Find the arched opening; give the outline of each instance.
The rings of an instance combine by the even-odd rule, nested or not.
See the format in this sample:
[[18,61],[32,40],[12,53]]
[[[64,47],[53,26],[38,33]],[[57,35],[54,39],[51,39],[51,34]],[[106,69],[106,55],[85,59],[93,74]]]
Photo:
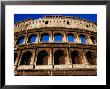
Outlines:
[[89,51],[86,53],[86,57],[90,65],[94,65],[96,60],[94,53],[90,51]]
[[86,42],[85,35],[81,34],[79,36],[82,44],[85,44]]
[[17,57],[17,53],[14,53],[14,64],[15,62]]
[[91,40],[94,45],[96,43],[95,38],[94,36],[91,36]]
[[62,50],[57,50],[56,52],[55,50],[54,57],[54,64],[57,65],[61,64],[65,64],[65,60],[64,53]]
[[32,54],[30,51],[27,51],[23,53],[20,64],[23,65],[29,65],[31,60]]
[[36,36],[37,35],[34,34],[30,35],[28,39],[28,43],[32,43],[36,41]]
[[67,33],[67,38],[68,42],[74,42],[74,38],[73,34],[69,33],[68,35]]
[[19,44],[23,44],[24,42],[24,36],[20,36],[17,40],[17,44],[16,42],[17,46]]
[[43,50],[39,52],[37,56],[37,60],[36,65],[48,65],[48,53],[44,50]]
[[54,42],[62,42],[62,35],[59,33],[55,33],[54,36]]
[[49,21],[45,21],[45,24],[48,24]]
[[41,35],[41,37],[40,41],[43,42],[48,42],[49,41],[49,37],[48,33],[45,33]]
[[70,24],[68,20],[67,23],[68,26]]
[[75,50],[71,52],[71,54],[72,64],[81,64],[81,61],[79,56],[79,52]]

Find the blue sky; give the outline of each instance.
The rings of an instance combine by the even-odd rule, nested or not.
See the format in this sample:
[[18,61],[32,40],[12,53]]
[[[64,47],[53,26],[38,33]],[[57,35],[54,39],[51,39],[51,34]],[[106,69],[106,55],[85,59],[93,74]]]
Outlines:
[[86,19],[93,22],[97,23],[97,14],[14,14],[14,23],[19,22],[17,21],[22,21],[22,20],[30,18],[35,19],[41,18],[46,15],[57,15],[70,16],[74,16]]
[[[29,18],[34,19],[42,18],[43,16],[50,15],[57,15],[70,16],[80,17],[81,18],[86,19],[93,22],[97,23],[97,14],[14,14],[14,23],[16,23],[16,22],[24,20]],[[46,35],[44,36],[43,36],[41,41],[44,41],[42,42],[47,41],[49,40],[49,39],[47,35]],[[62,39],[60,35],[56,35],[55,38],[56,41],[61,41],[61,39]],[[69,42],[73,42],[74,40],[74,38],[70,35],[71,36],[67,36],[67,37],[69,41]],[[35,41],[36,37],[34,36],[33,35],[30,39],[30,43],[31,42]],[[23,43],[24,38],[21,38],[19,42],[22,43]],[[85,43],[84,39],[85,38],[81,37],[82,43]]]

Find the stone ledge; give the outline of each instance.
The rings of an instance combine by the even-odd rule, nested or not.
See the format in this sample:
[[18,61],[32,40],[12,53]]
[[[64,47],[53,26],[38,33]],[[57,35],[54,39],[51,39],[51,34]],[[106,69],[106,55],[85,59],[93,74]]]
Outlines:
[[17,70],[16,72],[15,70],[15,75],[18,76],[96,76],[97,75],[97,71],[95,70]]
[[35,71],[37,69],[52,69],[54,67],[51,65],[36,65],[35,67]]
[[18,66],[17,70],[32,70],[33,69],[33,65],[22,65]]
[[[35,65],[35,67],[32,65],[21,65],[16,69],[14,70],[40,70],[38,69],[43,70],[97,70],[97,66],[95,65],[91,65],[77,64],[73,64],[71,65]],[[14,65],[14,67],[15,67],[15,66]]]
[[68,69],[72,68],[72,65],[54,65],[54,69]]
[[73,64],[72,67],[74,69],[80,69],[78,68],[85,69],[96,69],[97,66],[95,65],[90,65],[78,64]]

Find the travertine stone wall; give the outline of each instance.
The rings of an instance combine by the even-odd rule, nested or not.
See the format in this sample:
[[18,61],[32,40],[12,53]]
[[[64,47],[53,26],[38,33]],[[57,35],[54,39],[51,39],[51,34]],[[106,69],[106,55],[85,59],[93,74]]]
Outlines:
[[55,27],[59,28],[57,27],[68,28],[75,28],[85,30],[94,31],[92,32],[97,32],[97,27],[95,23],[88,21],[84,19],[72,17],[67,17],[59,16],[55,17],[57,16],[50,16],[48,19],[48,16],[43,18],[32,20],[33,19],[29,20],[31,19],[22,22],[16,23],[14,28],[15,32],[26,31],[27,30],[39,28],[51,27]]
[[[84,65],[89,65],[89,63],[86,56],[86,53],[89,51],[93,52],[95,56],[96,56],[96,50],[91,50],[87,49],[83,50],[84,49],[70,48],[52,48],[54,49],[50,48],[40,48],[36,49],[25,49],[21,51],[21,50],[14,52],[18,54],[18,58],[17,56],[15,63],[16,69],[18,66],[18,69],[23,69],[21,68],[27,69],[28,66],[22,65],[20,65],[20,63],[22,56],[24,52],[28,51],[32,52],[32,57],[31,58],[30,65],[37,66],[39,66],[39,68],[44,68],[42,67],[47,66],[48,69],[49,65],[53,66],[54,64],[56,66],[54,63],[54,55],[55,51],[60,50],[62,50],[64,53],[65,64],[59,65],[57,65],[57,68],[59,67],[60,69],[61,65],[63,69],[64,65],[66,69],[66,65],[78,65],[78,66],[82,65],[80,66]],[[48,64],[46,65],[36,65],[37,60],[37,56],[40,51],[41,51],[44,50],[48,53]],[[71,52],[75,50],[78,51],[79,55],[80,64],[72,64],[71,53]],[[96,57],[95,57],[93,61],[94,61],[94,65],[96,65]],[[32,69],[34,68],[32,67],[31,67]],[[83,66],[85,67],[87,66]],[[72,69],[72,66],[71,67]]]
[[[88,68],[90,70],[96,70],[97,68],[97,27],[95,23],[88,21],[87,20],[75,17],[56,16],[45,16],[45,17],[33,20],[31,19],[26,20],[15,24],[14,33],[14,52],[17,53],[17,56],[14,64],[15,72],[16,75],[19,75],[17,71],[24,71],[19,74],[28,75],[32,73],[30,72],[26,74],[26,71],[35,71],[36,75],[40,75],[41,71],[45,74],[41,74],[41,75],[45,75],[46,73],[50,75],[57,75],[57,73],[60,74],[58,71],[59,70],[71,70],[70,76],[73,70],[76,70],[74,71],[81,69],[83,71],[87,70],[88,72]],[[43,50],[45,50],[48,54],[49,55],[45,58],[48,59],[48,63],[43,65],[36,65],[37,60],[38,61],[37,57],[39,52]],[[58,50],[62,50],[64,53],[64,55],[60,58],[64,59],[64,63],[62,64],[55,64],[54,61],[54,52]],[[23,53],[28,52],[26,51],[30,51],[32,54],[29,65],[22,65],[20,64]],[[75,65],[72,63],[71,52],[73,51],[75,50],[79,53],[78,60]],[[89,64],[86,53],[89,51],[92,52],[94,55],[93,64]],[[60,42],[54,42],[54,34],[56,33],[60,33],[62,37],[62,41]],[[49,41],[47,42],[40,42],[42,34],[46,34],[44,33],[48,33],[49,37]],[[30,43],[28,42],[30,34],[34,34],[37,37],[35,42]],[[67,36],[69,33],[73,34],[74,40],[74,42],[68,42]],[[17,41],[21,36],[24,36],[24,43],[22,44],[17,44],[16,45]],[[81,43],[80,34],[81,34],[85,35],[86,43],[84,44]],[[92,42],[91,37],[91,36],[95,37],[95,44]],[[68,73],[66,73],[66,71],[61,72],[65,75],[67,74],[68,75]],[[45,70],[48,72],[43,72]],[[93,74],[94,75],[95,71]]]
[[[81,34],[85,35],[86,43],[87,44],[92,44],[96,45],[96,43],[94,44],[90,38],[92,35],[83,33],[72,32],[68,32],[56,31],[45,31],[41,32],[33,32],[28,34],[24,34],[20,35],[18,33],[18,36],[14,36],[15,41],[14,44],[15,46],[16,44],[16,43],[19,37],[24,36],[26,37],[24,37],[25,39],[25,40],[23,44],[27,44],[28,43],[28,39],[31,34],[35,34],[36,36],[36,41],[34,43],[42,42],[39,40],[41,39],[41,35],[45,33],[47,33],[49,36],[49,42],[54,42],[54,34],[56,33],[60,33],[62,37],[62,44],[64,42],[68,42],[67,38],[66,38],[68,33],[72,33],[74,38],[74,43],[81,43],[81,41],[79,35]],[[95,39],[96,41],[96,35],[94,35]],[[61,30],[62,30],[62,29],[61,28]],[[21,43],[21,45],[22,45],[22,44]]]

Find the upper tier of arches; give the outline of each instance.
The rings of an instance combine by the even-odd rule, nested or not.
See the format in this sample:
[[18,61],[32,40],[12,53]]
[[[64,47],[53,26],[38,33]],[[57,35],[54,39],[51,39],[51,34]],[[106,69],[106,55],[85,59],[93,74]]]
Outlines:
[[77,34],[70,32],[64,34],[61,32],[56,32],[52,34],[51,34],[47,32],[42,32],[44,33],[39,34],[41,35],[33,33],[29,34],[28,35],[28,36],[24,34],[25,35],[18,36],[15,40],[15,45],[26,44],[27,43],[31,43],[46,42],[50,43],[53,42],[54,43],[55,42],[60,43],[64,42],[73,43],[88,44],[92,44],[96,45],[97,41],[96,37],[92,35],[90,36],[86,35],[81,33],[82,34]]

